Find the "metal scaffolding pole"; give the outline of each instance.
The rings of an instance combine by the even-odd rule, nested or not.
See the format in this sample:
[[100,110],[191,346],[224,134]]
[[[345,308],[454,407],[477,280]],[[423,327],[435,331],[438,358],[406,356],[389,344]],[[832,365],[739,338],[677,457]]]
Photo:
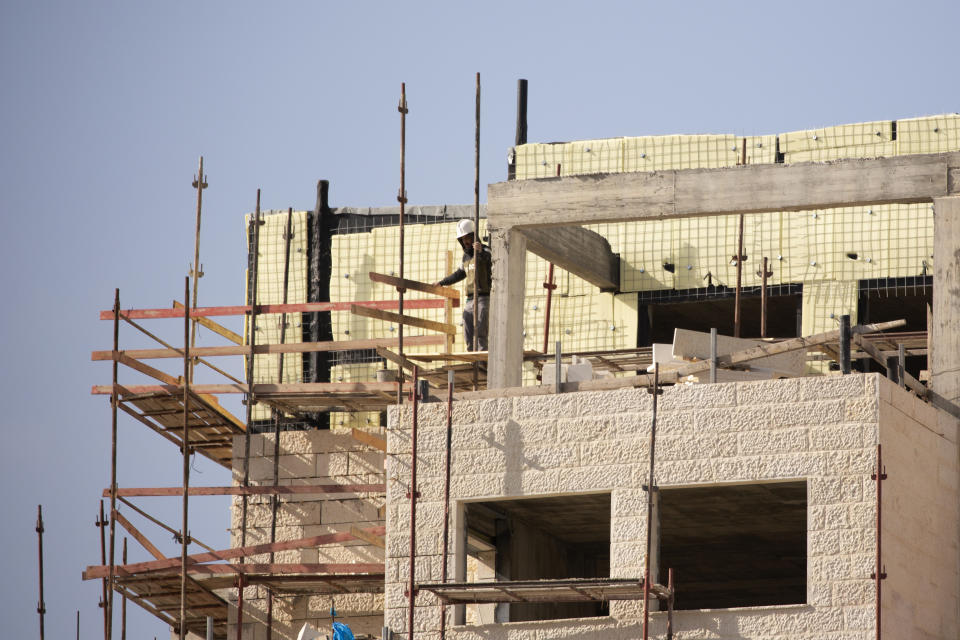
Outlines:
[[[408,112],[405,89],[405,83],[401,83],[401,95],[398,108],[401,117],[400,174],[400,186],[397,198],[399,203],[399,276],[402,281],[404,277],[405,236],[404,231],[405,206],[407,202],[407,197],[405,185],[405,134],[406,116]],[[404,371],[402,366],[398,366],[397,375],[397,405],[402,403],[403,391]],[[398,352],[402,359],[404,354],[404,325],[401,321],[398,325]],[[401,317],[404,312],[404,298],[405,288],[398,284],[397,289],[399,297],[398,306],[398,312]]]
[[[198,305],[198,279],[203,276],[202,267],[199,262],[199,251],[201,222],[202,200],[202,192],[208,185],[203,168],[203,156],[200,156],[198,173],[191,184],[197,190],[196,224],[195,233],[195,244],[194,259],[191,271],[193,279],[193,298],[191,307],[195,309]],[[194,322],[191,330],[190,345],[195,346],[197,327],[198,322]],[[191,363],[190,372],[190,378],[192,382],[194,363]]]
[[[253,391],[254,385],[254,368],[256,337],[256,325],[258,309],[257,301],[259,242],[259,234],[261,222],[260,207],[261,191],[257,188],[255,214],[252,223],[252,254],[250,258],[250,267],[248,294],[249,315],[248,320],[248,340],[249,352],[247,356],[246,377],[247,386],[246,403],[246,415],[244,441],[244,463],[243,486],[248,487],[249,483],[250,431],[252,420],[253,408],[256,402]],[[246,545],[246,531],[248,504],[248,498],[245,494],[242,498],[241,515],[241,547]]]
[[38,505],[38,512],[36,527],[36,531],[38,535],[38,560],[39,582],[39,597],[37,611],[39,615],[40,640],[44,640],[44,618],[46,611],[44,597],[44,582],[43,559],[43,540],[44,526],[42,516],[42,506]]
[[[186,627],[186,604],[187,562],[189,538],[188,519],[189,476],[190,466],[190,419],[190,411],[189,407],[190,399],[190,310],[193,306],[187,301],[184,311],[184,378],[183,401],[183,436],[182,441],[183,483],[181,540],[181,566],[180,599],[179,634],[180,640],[185,640],[187,632]],[[190,281],[188,276],[185,280],[185,291],[184,300],[190,301]]]
[[[117,490],[117,424],[119,400],[118,389],[118,363],[115,358],[112,363],[112,372],[111,413],[112,417],[111,430],[111,474],[109,550],[109,570],[107,598],[105,603],[106,611],[106,640],[112,639],[113,607],[113,602],[115,571],[115,521]],[[118,352],[120,305],[118,287],[115,291],[114,310],[113,345],[114,352]]]
[[417,437],[419,397],[418,379],[419,367],[413,366],[413,375],[412,405],[411,454],[411,481],[409,489],[409,496],[411,508],[410,522],[409,569],[408,596],[409,600],[408,623],[408,640],[414,640],[414,618],[416,593],[415,580],[416,536],[416,506],[418,494],[417,487]]
[[655,489],[654,480],[655,447],[658,395],[662,392],[659,387],[659,364],[655,364],[654,371],[654,385],[649,391],[652,395],[652,419],[649,443],[649,469],[648,482],[646,486],[647,494],[646,544],[643,592],[643,640],[647,640],[648,636],[650,577],[651,531],[653,524],[653,497]]

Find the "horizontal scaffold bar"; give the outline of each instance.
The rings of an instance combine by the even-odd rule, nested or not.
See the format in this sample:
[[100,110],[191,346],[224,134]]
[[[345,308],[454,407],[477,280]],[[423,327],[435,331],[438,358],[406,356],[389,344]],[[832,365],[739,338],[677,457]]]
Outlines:
[[[297,303],[257,305],[257,314],[338,311],[349,311],[352,304],[369,308],[380,309],[398,309],[398,300],[379,300],[374,301]],[[154,309],[135,309],[121,310],[120,315],[129,319],[184,318],[184,308],[156,308]],[[190,317],[232,316],[245,315],[250,312],[251,307],[247,305],[230,306],[198,307],[190,310]],[[445,299],[412,299],[404,301],[404,308],[409,309],[440,309],[445,307]],[[113,320],[113,310],[100,311],[100,320]],[[460,301],[454,301],[454,306],[458,305]]]
[[[263,486],[248,486],[188,487],[188,495],[195,496],[248,495],[278,495],[301,494],[346,493],[381,493],[386,491],[385,484],[337,484],[277,486],[273,485]],[[150,487],[146,488],[117,488],[117,497],[136,497],[183,496],[183,487]],[[103,489],[103,497],[110,497],[110,488]]]
[[[285,384],[263,383],[253,385],[253,392],[260,396],[279,395],[301,396],[306,395],[346,393],[359,394],[384,393],[396,393],[398,382],[366,382],[364,383],[295,383]],[[193,393],[204,395],[229,394],[242,394],[250,392],[247,384],[198,384],[189,386]],[[183,385],[118,385],[120,393],[135,395],[149,393],[183,394]],[[112,385],[94,385],[91,392],[92,395],[112,395]],[[411,385],[405,384],[403,389],[410,390]]]

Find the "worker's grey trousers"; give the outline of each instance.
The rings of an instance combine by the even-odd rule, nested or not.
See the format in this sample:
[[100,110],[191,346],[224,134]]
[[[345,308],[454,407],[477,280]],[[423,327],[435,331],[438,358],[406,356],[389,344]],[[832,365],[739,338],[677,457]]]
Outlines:
[[469,352],[473,350],[474,327],[474,309],[477,308],[477,332],[480,351],[488,351],[488,328],[489,306],[489,296],[485,295],[481,295],[467,300],[463,313],[463,325],[466,348]]

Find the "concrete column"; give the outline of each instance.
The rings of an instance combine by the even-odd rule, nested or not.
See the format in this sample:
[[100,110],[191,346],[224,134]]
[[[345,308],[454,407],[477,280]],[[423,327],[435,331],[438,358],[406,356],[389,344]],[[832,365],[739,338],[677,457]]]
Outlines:
[[952,403],[960,403],[960,196],[934,198],[934,266],[933,281],[934,285],[932,318],[929,363],[932,390]]
[[520,386],[521,382],[523,347],[523,319],[525,288],[526,240],[520,232],[511,228],[503,229],[492,229],[491,244],[493,263],[493,289],[491,299],[489,337],[488,389]]

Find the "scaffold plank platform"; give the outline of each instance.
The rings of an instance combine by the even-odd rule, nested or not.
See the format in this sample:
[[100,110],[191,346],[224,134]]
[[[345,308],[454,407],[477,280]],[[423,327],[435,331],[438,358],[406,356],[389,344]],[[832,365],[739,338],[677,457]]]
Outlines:
[[[445,604],[473,604],[527,602],[556,603],[573,602],[589,602],[642,599],[644,592],[644,579],[607,579],[575,579],[489,582],[479,583],[426,583],[418,585],[420,589],[432,592]],[[663,600],[669,598],[670,592],[668,588],[658,584],[651,584],[650,593]]]

